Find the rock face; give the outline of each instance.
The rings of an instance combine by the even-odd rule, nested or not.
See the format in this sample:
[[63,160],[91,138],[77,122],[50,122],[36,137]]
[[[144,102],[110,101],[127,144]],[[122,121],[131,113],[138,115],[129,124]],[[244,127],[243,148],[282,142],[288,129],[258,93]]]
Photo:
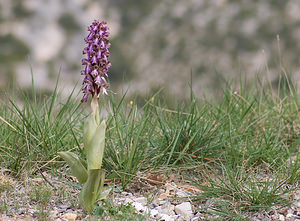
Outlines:
[[[300,76],[300,58],[298,54],[300,47],[299,38],[300,4],[299,0],[279,1],[244,1],[221,0],[214,1],[156,0],[144,2],[136,0],[129,1],[106,0],[99,2],[88,0],[65,1],[55,0],[50,1],[44,0],[0,1],[0,68],[1,78],[0,86],[4,87],[8,81],[17,80],[23,87],[27,87],[31,84],[29,62],[32,66],[37,86],[41,88],[52,89],[60,67],[62,67],[61,74],[65,88],[73,88],[74,83],[80,80],[81,61],[84,43],[83,39],[87,32],[86,27],[95,19],[106,19],[111,29],[112,43],[111,60],[113,65],[109,75],[112,83],[123,79],[124,72],[126,81],[122,86],[145,94],[149,90],[162,85],[174,94],[183,95],[189,93],[187,86],[191,69],[194,75],[194,86],[197,94],[214,89],[220,85],[220,79],[237,76],[242,69],[244,75],[253,77],[258,69],[265,75],[267,62],[269,63],[270,77],[275,83],[278,76],[280,62],[278,57],[282,57],[283,64],[296,76]],[[278,51],[278,43],[282,49]],[[275,40],[278,33],[279,38]]]

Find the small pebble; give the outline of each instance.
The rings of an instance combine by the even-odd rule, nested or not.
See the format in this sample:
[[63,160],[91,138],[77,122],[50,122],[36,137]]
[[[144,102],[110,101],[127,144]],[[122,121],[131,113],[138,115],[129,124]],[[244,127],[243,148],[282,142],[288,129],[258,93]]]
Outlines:
[[172,221],[175,219],[170,219],[172,218],[168,215],[166,214],[161,214],[159,220],[160,221]]
[[191,205],[189,202],[186,202],[182,203],[178,205],[175,206],[175,210],[176,214],[181,215],[184,217],[188,217],[191,218],[193,217],[193,213]]
[[131,204],[135,207],[135,208],[137,211],[142,213],[146,212],[146,207],[142,205],[142,204],[138,202],[135,202]]
[[77,217],[77,214],[71,213],[67,213],[63,215],[63,218],[67,219],[69,221],[75,221]]
[[152,218],[156,218],[157,217],[159,213],[158,210],[154,209],[153,208],[150,212],[150,217]]
[[134,201],[137,202],[141,203],[143,205],[147,205],[147,198],[145,197],[139,197],[137,198],[133,198]]
[[25,209],[22,208],[18,210],[17,213],[19,215],[24,214],[25,213]]
[[279,215],[279,220],[281,221],[285,221],[285,217],[283,215]]

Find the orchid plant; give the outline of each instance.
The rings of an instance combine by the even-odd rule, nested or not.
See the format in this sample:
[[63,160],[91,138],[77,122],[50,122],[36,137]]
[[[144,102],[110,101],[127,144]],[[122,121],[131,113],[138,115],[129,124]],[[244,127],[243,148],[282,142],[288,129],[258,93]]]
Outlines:
[[108,83],[106,79],[108,76],[108,69],[112,66],[108,59],[110,55],[109,49],[110,45],[108,38],[109,36],[109,29],[105,20],[100,22],[96,20],[88,27],[89,35],[84,39],[87,44],[82,53],[87,56],[82,61],[82,65],[84,65],[84,70],[80,73],[84,76],[83,83],[83,91],[84,95],[81,102],[87,102],[89,94],[92,96],[91,105],[91,113],[85,123],[83,134],[84,152],[86,155],[87,162],[83,162],[74,152],[59,152],[58,155],[62,157],[67,162],[71,169],[72,174],[78,179],[79,183],[83,185],[79,198],[80,205],[90,213],[94,210],[95,201],[105,198],[105,193],[103,189],[105,174],[105,170],[101,168],[105,144],[105,128],[106,130],[105,119],[100,122],[99,115],[99,109],[98,100],[101,93],[107,94]]

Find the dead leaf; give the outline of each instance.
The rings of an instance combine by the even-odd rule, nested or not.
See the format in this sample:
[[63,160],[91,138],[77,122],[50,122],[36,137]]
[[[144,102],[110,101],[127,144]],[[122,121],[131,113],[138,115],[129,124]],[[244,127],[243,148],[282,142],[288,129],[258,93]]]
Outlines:
[[179,188],[183,188],[185,190],[189,192],[196,193],[204,192],[202,190],[195,188],[197,187],[182,185],[178,185]]
[[163,175],[161,174],[146,174],[147,182],[152,185],[157,185],[162,184],[163,179]]

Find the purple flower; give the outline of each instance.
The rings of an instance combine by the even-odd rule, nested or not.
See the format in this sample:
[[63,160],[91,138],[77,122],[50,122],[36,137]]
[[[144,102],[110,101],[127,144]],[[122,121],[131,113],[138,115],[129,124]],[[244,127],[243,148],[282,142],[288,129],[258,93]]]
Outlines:
[[90,32],[86,38],[84,39],[87,44],[82,53],[87,55],[87,58],[82,59],[82,65],[85,66],[83,71],[80,73],[85,76],[82,84],[84,85],[82,90],[84,95],[81,101],[86,102],[90,93],[92,96],[99,96],[100,92],[107,94],[108,85],[105,77],[108,77],[108,69],[112,66],[108,59],[110,55],[109,49],[110,45],[108,38],[109,34],[107,25],[106,21],[100,22],[96,20],[89,26],[88,31]]

